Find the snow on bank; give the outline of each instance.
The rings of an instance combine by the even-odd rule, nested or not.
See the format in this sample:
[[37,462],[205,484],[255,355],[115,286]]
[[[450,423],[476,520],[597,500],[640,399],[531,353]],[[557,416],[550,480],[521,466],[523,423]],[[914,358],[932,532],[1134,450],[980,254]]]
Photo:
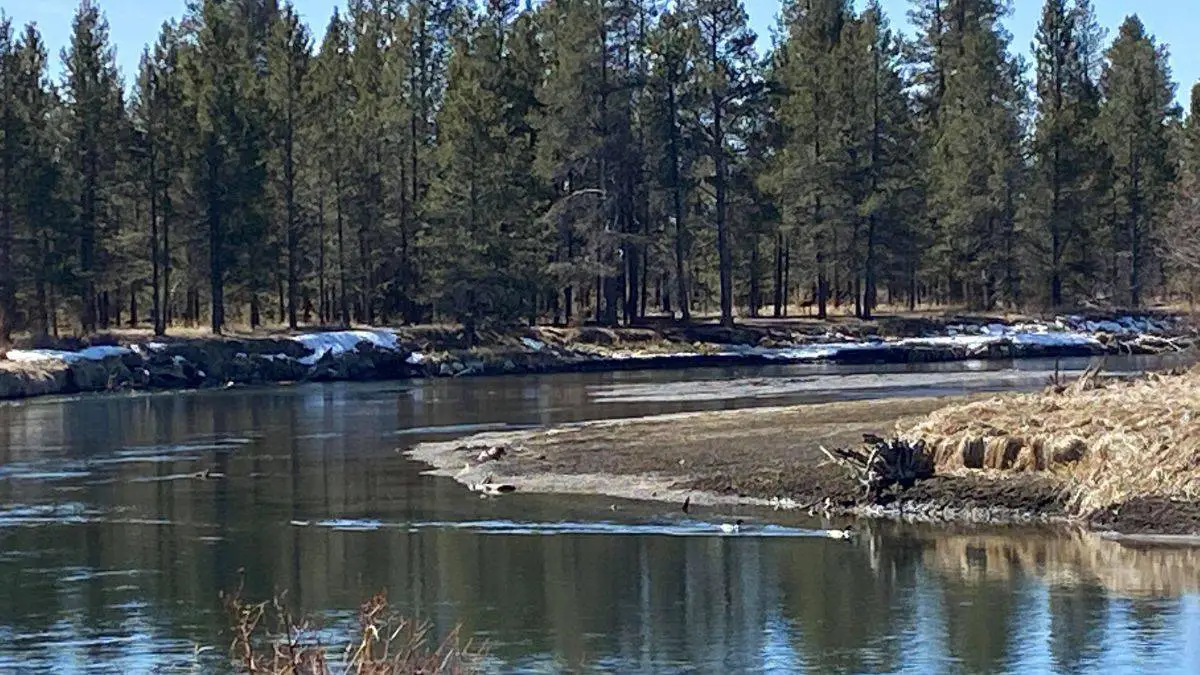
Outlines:
[[89,360],[94,361],[100,361],[109,357],[126,355],[132,352],[131,348],[116,346],[95,346],[77,351],[49,350],[10,350],[7,354],[8,360],[16,362],[36,362],[58,360],[70,363]]
[[328,354],[335,356],[354,351],[360,343],[367,342],[379,349],[393,351],[398,350],[398,338],[394,332],[383,330],[353,330],[315,333],[293,336],[291,339],[312,350],[314,354],[297,359],[299,363],[312,366]]

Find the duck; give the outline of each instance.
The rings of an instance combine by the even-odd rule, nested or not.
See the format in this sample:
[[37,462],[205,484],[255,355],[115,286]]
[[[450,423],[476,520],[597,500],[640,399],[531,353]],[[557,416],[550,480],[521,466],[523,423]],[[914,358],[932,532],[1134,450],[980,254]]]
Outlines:
[[494,483],[492,475],[488,475],[479,483],[469,485],[469,489],[473,491],[480,492],[484,497],[491,496],[513,492],[517,489],[515,485],[503,483]]
[[743,519],[737,519],[734,524],[726,523],[721,523],[721,531],[727,534],[731,534],[740,532],[744,523]]
[[852,525],[848,525],[845,529],[837,530],[839,529],[827,530],[825,533],[827,537],[834,539],[847,540],[851,539],[856,535]]

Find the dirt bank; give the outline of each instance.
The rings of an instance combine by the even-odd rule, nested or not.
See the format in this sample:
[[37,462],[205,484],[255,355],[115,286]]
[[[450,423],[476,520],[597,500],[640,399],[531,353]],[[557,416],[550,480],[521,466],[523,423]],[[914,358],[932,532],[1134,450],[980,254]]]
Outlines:
[[[820,447],[846,447],[860,444],[863,433],[888,434],[917,427],[947,410],[994,402],[993,398],[966,399],[896,399],[687,414],[564,425],[542,430],[482,434],[453,442],[422,444],[408,451],[411,457],[432,465],[435,472],[482,491],[482,483],[513,485],[518,491],[603,494],[618,497],[682,502],[689,495],[693,503],[738,503],[808,509],[833,515],[852,515],[932,522],[1012,523],[1029,522],[1072,522],[1092,529],[1130,534],[1200,534],[1200,504],[1187,500],[1137,496],[1109,504],[1103,510],[1081,510],[1071,476],[1055,471],[1010,471],[963,467],[941,468],[935,477],[868,503],[861,490],[842,470],[827,463]],[[483,460],[480,451],[497,447],[506,449],[500,460]]]
[[[739,503],[809,509],[837,515],[869,515],[926,521],[1020,522],[1066,519],[1063,493],[1049,480],[996,480],[969,474],[938,476],[881,505],[860,505],[861,490],[838,469],[824,464],[820,448],[858,444],[864,433],[886,432],[900,424],[909,424],[949,402],[945,399],[890,399],[688,414],[565,425],[544,430],[480,434],[460,441],[422,444],[408,451],[410,456],[433,466],[435,474],[452,477],[470,487],[490,476],[492,484],[510,484],[522,491],[601,494],[622,498],[682,501],[688,496],[696,504]],[[496,446],[508,449],[500,460],[479,462],[479,452]]]

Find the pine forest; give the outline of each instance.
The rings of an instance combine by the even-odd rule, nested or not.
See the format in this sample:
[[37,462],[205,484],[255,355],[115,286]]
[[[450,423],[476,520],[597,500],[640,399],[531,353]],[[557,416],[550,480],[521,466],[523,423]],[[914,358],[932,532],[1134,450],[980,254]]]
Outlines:
[[710,318],[858,315],[941,306],[987,311],[1142,306],[1166,300],[1188,301],[1200,286],[1200,87],[1179,94],[1167,50],[1134,15],[1110,33],[1099,25],[1090,0],[1046,0],[1028,59],[1007,33],[1005,0],[912,0],[908,17],[887,16],[875,2],[784,0],[772,35],[755,36],[741,0],[550,0],[534,5],[505,0],[351,0],[315,33],[288,3],[274,0],[195,0],[146,47],[136,72],[119,72],[102,6],[82,0],[63,53],[51,56],[36,27],[0,23],[0,347],[16,335],[84,334],[131,325],[167,334],[171,329],[458,322],[470,333],[531,323],[634,324],[647,317]]

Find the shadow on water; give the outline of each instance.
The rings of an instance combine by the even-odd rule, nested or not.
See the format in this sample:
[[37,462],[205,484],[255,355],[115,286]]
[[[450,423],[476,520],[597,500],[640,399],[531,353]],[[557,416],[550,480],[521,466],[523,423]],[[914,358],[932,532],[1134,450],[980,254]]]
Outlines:
[[[187,671],[197,644],[216,646],[201,656],[203,672],[220,671],[226,638],[217,592],[234,586],[243,567],[249,593],[264,598],[279,590],[330,625],[349,621],[364,595],[386,588],[394,605],[447,631],[456,624],[491,644],[491,667],[503,672],[1136,672],[1151,667],[1165,673],[1200,671],[1200,552],[1130,548],[1089,535],[1039,531],[965,532],[873,523],[851,542],[828,539],[821,530],[841,526],[787,513],[695,509],[686,517],[669,505],[528,494],[483,501],[448,481],[431,479],[395,452],[398,446],[480,430],[588,419],[850,397],[1040,386],[1053,364],[1025,364],[1017,371],[959,364],[883,371],[794,367],[439,381],[399,386],[337,384],[164,395],[87,397],[0,407],[0,672]],[[738,516],[751,526],[730,537],[718,528]],[[691,388],[705,396],[679,396]]]

